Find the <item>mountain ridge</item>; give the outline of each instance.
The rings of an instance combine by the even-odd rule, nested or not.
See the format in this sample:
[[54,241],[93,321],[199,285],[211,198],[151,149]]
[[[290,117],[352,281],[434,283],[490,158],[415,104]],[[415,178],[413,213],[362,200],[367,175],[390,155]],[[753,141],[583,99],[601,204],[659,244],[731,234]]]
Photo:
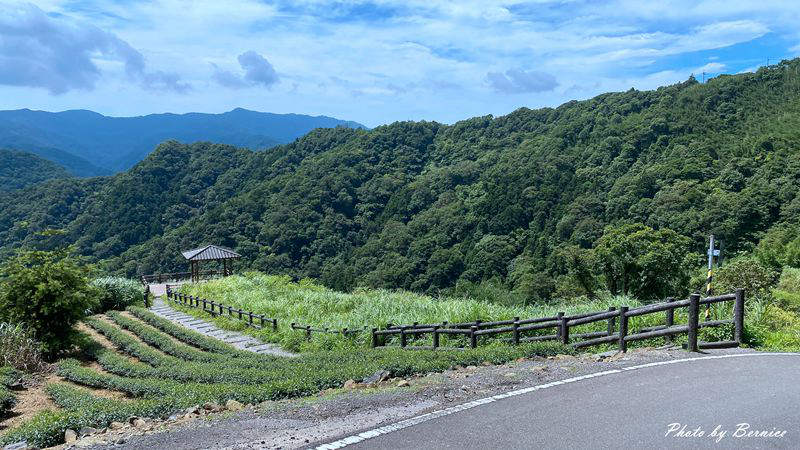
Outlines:
[[74,174],[80,176],[109,175],[129,168],[141,160],[161,142],[172,139],[184,142],[211,141],[259,150],[290,142],[315,128],[343,126],[354,128],[367,128],[357,122],[341,120],[326,116],[267,113],[237,108],[224,113],[163,113],[126,117],[107,116],[88,110],[79,109],[54,112],[25,109],[0,111],[0,146],[35,153],[67,168]]
[[0,194],[0,255],[22,246],[44,243],[34,232],[48,228],[64,228],[63,243],[77,242],[78,251],[112,271],[128,275],[186,269],[179,252],[205,242],[226,246],[243,255],[238,267],[318,279],[329,287],[346,290],[361,286],[404,289],[434,293],[467,283],[495,283],[533,299],[549,298],[561,289],[576,289],[574,262],[594,245],[607,227],[639,222],[655,229],[669,228],[689,239],[695,252],[701,253],[711,232],[724,241],[727,254],[754,249],[760,240],[797,232],[800,213],[800,93],[799,59],[751,73],[717,77],[703,84],[693,79],[654,90],[607,93],[588,100],[568,102],[556,108],[520,109],[502,117],[480,116],[449,125],[432,122],[398,122],[367,130],[344,128],[317,129],[292,142],[259,153],[219,144],[166,142],[131,170],[114,176],[89,180],[53,180],[24,190],[30,201],[22,205]]

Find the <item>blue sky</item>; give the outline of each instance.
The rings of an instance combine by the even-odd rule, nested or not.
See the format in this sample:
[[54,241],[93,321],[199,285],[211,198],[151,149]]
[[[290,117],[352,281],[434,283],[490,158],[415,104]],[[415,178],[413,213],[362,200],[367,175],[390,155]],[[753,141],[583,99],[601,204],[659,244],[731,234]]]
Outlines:
[[0,0],[0,109],[26,108],[48,110],[89,109],[110,115],[124,116],[163,112],[222,112],[238,107],[280,113],[323,114],[375,126],[399,120],[433,120],[449,123],[476,115],[504,115],[520,107],[555,106],[571,99],[585,99],[609,90],[648,89],[685,80],[691,74],[738,73],[800,54],[800,6],[792,1],[686,1],[664,2],[634,1],[474,1],[402,0],[349,1],[285,0],[148,1],[48,0],[30,3]]

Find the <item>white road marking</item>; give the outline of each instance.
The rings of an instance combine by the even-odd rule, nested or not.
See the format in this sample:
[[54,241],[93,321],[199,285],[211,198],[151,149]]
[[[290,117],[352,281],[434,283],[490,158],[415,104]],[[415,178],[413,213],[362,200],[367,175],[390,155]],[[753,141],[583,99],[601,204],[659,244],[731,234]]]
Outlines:
[[565,384],[577,382],[582,380],[646,368],[694,361],[745,357],[768,356],[800,356],[800,353],[747,353],[745,354],[731,354],[679,359],[655,362],[603,371],[516,390],[476,400],[452,407],[416,416],[394,423],[363,432],[326,444],[317,446],[315,450],[329,450],[338,449],[376,437],[416,425],[424,422],[497,401],[503,399],[517,396]]

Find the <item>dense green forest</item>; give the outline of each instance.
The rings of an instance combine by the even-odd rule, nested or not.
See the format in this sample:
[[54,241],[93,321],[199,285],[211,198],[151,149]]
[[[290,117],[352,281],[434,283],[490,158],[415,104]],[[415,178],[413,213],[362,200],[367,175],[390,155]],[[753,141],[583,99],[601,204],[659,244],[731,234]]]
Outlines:
[[9,191],[22,188],[47,180],[59,178],[66,178],[70,176],[66,169],[52,162],[31,153],[0,149],[0,191]]
[[[179,252],[209,242],[231,247],[245,256],[239,265],[272,273],[314,278],[341,291],[360,286],[398,288],[433,293],[485,285],[500,286],[531,301],[570,292],[589,295],[599,287],[639,294],[627,281],[630,275],[647,284],[658,273],[632,272],[619,264],[632,247],[661,246],[659,267],[702,264],[701,253],[711,232],[724,241],[726,255],[752,250],[762,241],[780,246],[798,237],[793,225],[800,220],[800,60],[790,60],[752,73],[720,76],[701,85],[695,79],[650,91],[631,90],[536,110],[523,108],[503,117],[477,117],[448,126],[430,122],[400,122],[368,130],[342,128],[316,130],[289,144],[258,153],[218,144],[164,142],[149,157],[125,173],[108,178],[55,180],[26,189],[24,204],[13,195],[0,195],[0,255],[24,245],[54,245],[34,232],[48,228],[63,228],[62,241],[77,243],[78,251],[125,275],[186,269]],[[679,276],[666,285],[653,285],[648,295],[659,295],[689,281]]]

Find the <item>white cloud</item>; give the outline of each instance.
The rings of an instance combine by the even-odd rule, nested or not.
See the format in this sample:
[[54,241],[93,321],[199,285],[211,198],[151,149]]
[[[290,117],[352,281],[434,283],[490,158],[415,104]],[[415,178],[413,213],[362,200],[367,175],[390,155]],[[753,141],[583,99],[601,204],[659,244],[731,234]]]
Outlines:
[[[96,0],[44,0],[36,2],[54,23],[88,23],[134,48],[147,63],[146,73],[132,86],[126,74],[124,58],[111,51],[92,51],[89,60],[97,70],[85,72],[95,91],[89,95],[73,96],[70,91],[58,97],[35,94],[23,87],[0,88],[6,107],[37,107],[45,109],[86,108],[125,114],[188,110],[219,111],[239,106],[268,111],[324,114],[362,121],[370,125],[401,119],[431,119],[449,121],[487,113],[502,114],[521,106],[553,106],[577,96],[585,98],[607,90],[642,89],[683,80],[707,60],[679,63],[682,54],[723,48],[773,34],[799,42],[800,9],[793,2],[725,0],[658,2],[623,0],[604,2],[523,1],[357,0],[335,3],[318,0],[227,0],[223,2],[191,2],[187,0],[157,0],[119,3]],[[155,87],[168,88],[169,83],[195,86],[191,96],[150,92]],[[249,48],[259,53],[248,70],[236,57]],[[714,62],[726,67],[708,65],[707,73],[740,69],[723,58]]]
[[696,68],[692,72],[696,74],[705,72],[708,74],[714,74],[723,72],[726,68],[726,65],[721,63],[716,62],[712,62]]
[[510,94],[522,93],[543,92],[552,90],[558,86],[558,83],[553,75],[545,72],[533,71],[525,71],[521,69],[509,69],[505,73],[495,72],[487,72],[487,80],[491,86],[496,92]]
[[147,71],[144,56],[125,41],[113,34],[87,23],[51,17],[35,5],[26,3],[1,3],[4,14],[0,15],[0,84],[46,89],[53,94],[62,94],[73,89],[92,90],[102,76],[98,60],[121,63],[127,76],[147,88],[169,90],[180,92],[186,91],[189,87],[175,74],[162,71]]

